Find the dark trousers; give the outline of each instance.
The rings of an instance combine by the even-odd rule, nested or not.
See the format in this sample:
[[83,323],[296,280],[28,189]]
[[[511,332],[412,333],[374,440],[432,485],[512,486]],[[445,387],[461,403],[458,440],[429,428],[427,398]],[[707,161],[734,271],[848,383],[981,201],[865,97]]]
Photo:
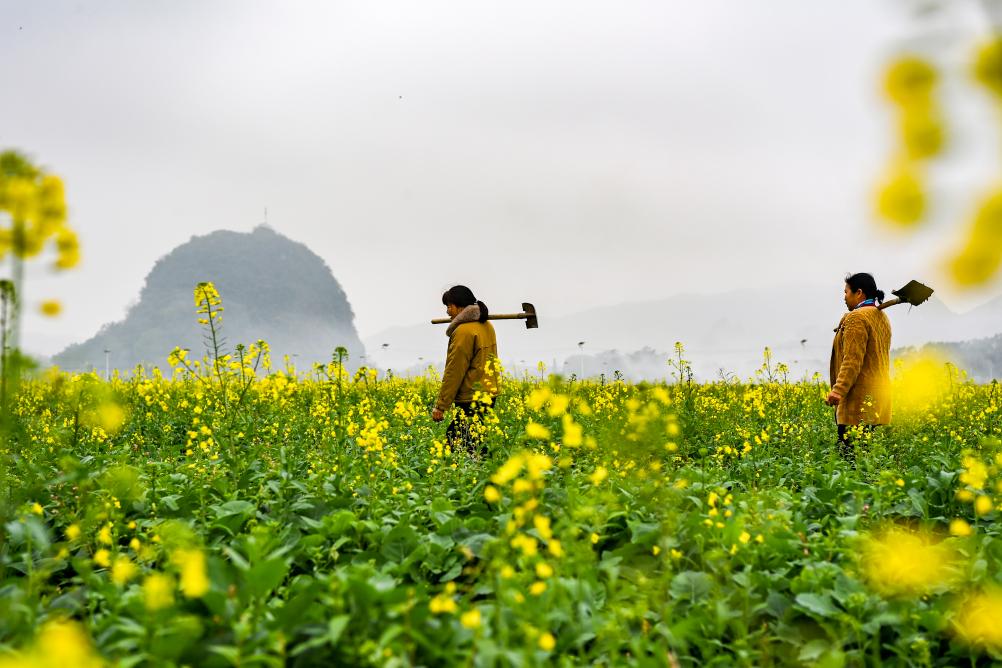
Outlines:
[[838,424],[837,427],[839,452],[842,457],[849,460],[855,460],[855,443],[859,436],[873,432],[876,425],[870,425],[866,424],[858,425],[852,425]]
[[454,453],[461,447],[471,454],[487,455],[486,448],[483,444],[482,417],[494,407],[494,397],[487,401],[471,402],[455,402],[457,411],[455,416],[447,427],[446,437]]

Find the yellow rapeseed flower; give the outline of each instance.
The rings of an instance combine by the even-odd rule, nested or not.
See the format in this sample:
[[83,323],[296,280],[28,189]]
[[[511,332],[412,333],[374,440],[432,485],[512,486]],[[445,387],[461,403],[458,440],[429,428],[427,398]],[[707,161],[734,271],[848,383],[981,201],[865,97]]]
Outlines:
[[543,515],[535,515],[533,518],[533,524],[540,537],[548,541],[552,536],[551,522],[549,518]]
[[472,629],[476,629],[480,627],[482,622],[482,616],[478,608],[473,608],[461,614],[460,621],[465,628]]
[[113,541],[111,529],[111,524],[107,524],[101,528],[98,534],[98,541],[109,546]]
[[101,567],[107,568],[111,564],[110,552],[106,549],[101,548],[94,553],[93,560],[94,563]]
[[975,512],[979,515],[984,515],[989,513],[993,510],[994,506],[990,497],[984,495],[980,495],[975,499],[974,506]]
[[589,477],[589,478],[593,485],[598,485],[607,478],[608,474],[608,470],[602,466],[598,466],[593,472]]
[[927,159],[935,156],[942,152],[946,139],[945,125],[942,116],[930,107],[913,107],[907,109],[901,118],[900,125],[901,140],[908,158],[914,160]]
[[900,527],[890,527],[884,531],[868,536],[865,542],[862,557],[863,570],[870,585],[875,589],[887,595],[907,594],[914,595],[926,593],[949,583],[955,575],[955,565],[956,557],[945,544],[935,542],[928,534]]
[[538,640],[538,644],[539,648],[547,652],[552,651],[556,645],[555,637],[550,632],[546,632],[541,634]]
[[199,549],[180,549],[173,554],[172,560],[179,569],[181,574],[180,585],[183,594],[189,598],[199,598],[209,591],[210,584],[207,573],[205,554]]
[[968,644],[978,647],[986,648],[1002,652],[1002,590],[994,588],[973,595],[963,602],[958,609],[953,621],[954,629],[958,637]]
[[979,490],[983,489],[988,477],[988,469],[984,462],[973,456],[969,455],[965,455],[961,462],[965,470],[959,475],[959,481],[963,484]]
[[31,512],[37,515],[41,515],[44,514],[44,510],[42,506],[36,501],[31,507]]
[[519,475],[524,466],[525,458],[521,453],[517,453],[509,458],[493,475],[491,481],[498,485],[505,485]]
[[581,425],[574,421],[570,414],[564,414],[562,420],[562,444],[569,447],[578,447],[582,445],[583,441],[583,429]]
[[538,453],[533,453],[526,456],[525,463],[529,478],[533,480],[537,480],[541,478],[544,472],[548,470],[552,467],[552,462],[551,458],[544,454]]
[[918,224],[925,215],[926,205],[926,197],[922,182],[917,172],[913,169],[903,165],[898,165],[883,180],[878,187],[876,204],[877,214],[881,219],[902,227],[912,227]]
[[553,539],[548,542],[547,546],[547,550],[553,557],[560,558],[563,554],[562,545],[560,541],[556,539]]
[[547,586],[545,582],[541,581],[535,581],[530,587],[530,593],[534,596],[538,596],[545,592]]
[[111,573],[111,578],[113,582],[119,585],[124,585],[133,579],[138,573],[138,567],[130,560],[126,557],[120,556],[114,560]]
[[1002,268],[1002,253],[995,249],[983,245],[969,244],[947,261],[946,268],[953,282],[960,287],[974,287],[982,285],[990,281]]
[[66,528],[65,533],[66,538],[71,541],[76,540],[81,534],[80,527],[76,524],[71,524]]
[[431,599],[429,603],[429,610],[434,614],[450,614],[455,613],[458,608],[456,603],[451,596],[444,594],[439,594]]
[[973,530],[969,523],[960,518],[955,518],[950,522],[949,529],[951,535],[959,537],[966,537],[972,535]]
[[499,491],[495,486],[491,485],[487,485],[484,490],[484,498],[488,503],[495,504],[500,502],[502,497]]
[[540,562],[536,564],[535,571],[537,576],[541,579],[546,579],[552,576],[554,572],[551,566],[544,562]]
[[529,438],[537,440],[545,440],[549,439],[551,435],[549,429],[540,424],[530,420],[526,426],[525,433]]
[[157,611],[172,606],[174,602],[174,582],[169,576],[159,573],[153,573],[145,578],[143,585],[143,590],[145,605],[148,611]]
[[975,79],[990,90],[995,95],[1002,98],[1002,37],[996,36],[978,49],[974,63],[973,72]]
[[62,311],[62,304],[57,300],[45,300],[39,306],[39,312],[43,315],[49,317],[57,317]]
[[570,398],[565,395],[553,395],[550,399],[550,404],[547,412],[552,417],[558,417],[564,414],[569,406]]
[[85,631],[78,623],[70,621],[50,621],[43,626],[31,651],[9,665],[34,666],[57,666],[63,668],[96,668],[104,663],[94,649]]
[[892,101],[904,106],[928,103],[938,78],[935,68],[924,59],[914,55],[904,55],[892,62],[886,71],[884,82],[885,92]]

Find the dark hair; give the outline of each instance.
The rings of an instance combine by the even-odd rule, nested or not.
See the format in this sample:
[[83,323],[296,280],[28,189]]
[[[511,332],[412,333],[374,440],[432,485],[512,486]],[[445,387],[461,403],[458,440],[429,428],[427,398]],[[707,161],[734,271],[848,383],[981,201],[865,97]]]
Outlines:
[[445,305],[454,305],[460,308],[464,308],[474,304],[478,305],[480,309],[480,316],[478,321],[482,323],[487,321],[488,317],[488,308],[484,303],[476,299],[473,293],[468,287],[461,285],[457,285],[446,291],[442,296],[442,303]]
[[854,274],[847,274],[845,278],[845,282],[853,293],[861,289],[867,299],[874,299],[879,303],[883,302],[885,293],[881,290],[877,289],[874,277],[868,273],[858,273]]

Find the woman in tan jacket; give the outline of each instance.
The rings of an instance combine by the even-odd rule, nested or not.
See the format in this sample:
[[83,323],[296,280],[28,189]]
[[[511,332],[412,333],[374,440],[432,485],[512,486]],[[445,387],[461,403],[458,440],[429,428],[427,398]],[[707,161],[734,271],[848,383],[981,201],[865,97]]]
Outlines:
[[444,413],[454,404],[458,411],[446,430],[446,435],[455,452],[456,446],[462,446],[471,454],[486,454],[481,449],[483,415],[493,407],[499,388],[500,367],[497,355],[497,343],[494,328],[488,320],[488,307],[478,300],[467,286],[454,286],[443,294],[442,300],[452,321],[445,332],[449,337],[446,363],[440,391],[431,417],[436,423],[444,419]]
[[828,405],[835,406],[840,451],[844,456],[853,457],[853,434],[872,430],[875,426],[889,424],[891,420],[890,350],[891,330],[888,318],[877,306],[883,301],[884,293],[878,289],[872,274],[860,273],[846,276],[844,289],[845,303],[850,312],[843,316],[835,332],[830,365],[831,390],[827,397]]

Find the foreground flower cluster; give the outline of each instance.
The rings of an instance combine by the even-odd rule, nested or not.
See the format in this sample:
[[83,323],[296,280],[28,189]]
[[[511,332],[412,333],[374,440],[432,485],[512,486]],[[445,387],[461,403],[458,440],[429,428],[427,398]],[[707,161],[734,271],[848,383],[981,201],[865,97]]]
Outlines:
[[[820,382],[790,383],[767,374],[754,382],[657,385],[508,379],[484,436],[490,454],[481,460],[452,450],[428,415],[437,387],[435,378],[399,379],[345,371],[342,357],[307,374],[272,370],[265,343],[199,362],[176,350],[169,370],[112,379],[56,373],[24,384],[0,453],[0,665],[95,665],[122,660],[181,665],[536,665],[550,662],[661,665],[859,665],[945,665],[1002,659],[1002,556],[997,539],[1002,485],[1000,388],[956,381],[897,414],[894,427],[874,434],[851,467],[834,453],[832,419]],[[215,323],[214,304],[201,317]]]

